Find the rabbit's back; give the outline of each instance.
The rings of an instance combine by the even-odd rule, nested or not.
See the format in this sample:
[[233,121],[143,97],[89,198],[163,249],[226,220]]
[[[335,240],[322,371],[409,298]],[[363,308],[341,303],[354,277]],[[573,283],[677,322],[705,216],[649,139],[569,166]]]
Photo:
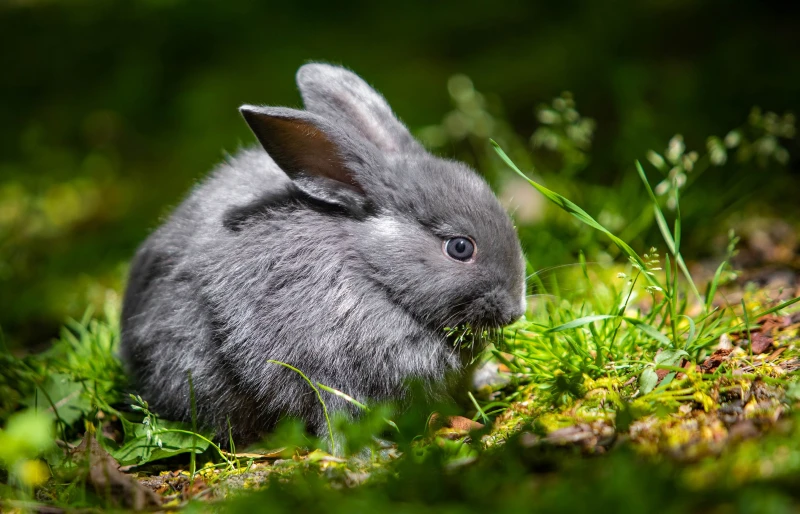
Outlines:
[[121,355],[138,391],[143,392],[155,411],[169,419],[188,420],[190,415],[188,370],[191,370],[199,417],[211,426],[219,423],[220,404],[237,402],[246,404],[223,370],[229,365],[221,360],[214,347],[216,328],[200,292],[196,274],[191,271],[194,261],[229,235],[222,222],[225,213],[269,193],[282,191],[290,181],[263,150],[247,149],[230,158],[222,164],[205,180],[198,184],[162,225],[141,245],[132,262],[123,305]]

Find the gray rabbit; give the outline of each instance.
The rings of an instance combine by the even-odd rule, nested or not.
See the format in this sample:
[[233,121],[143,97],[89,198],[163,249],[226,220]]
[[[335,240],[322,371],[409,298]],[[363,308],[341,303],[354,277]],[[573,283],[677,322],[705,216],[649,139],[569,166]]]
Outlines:
[[[122,314],[122,356],[137,389],[156,413],[173,420],[191,420],[188,371],[193,379],[198,423],[226,435],[229,419],[236,443],[254,442],[284,416],[300,417],[314,433],[325,434],[326,426],[321,407],[307,383],[293,371],[266,361],[273,359],[297,367],[311,379],[365,401],[397,400],[406,396],[408,379],[420,380],[433,393],[453,374],[463,369],[462,358],[447,338],[443,328],[467,324],[478,330],[508,325],[524,313],[524,264],[520,245],[511,221],[485,182],[465,165],[428,154],[396,117],[383,97],[352,72],[340,67],[315,63],[301,67],[296,77],[306,110],[245,105],[240,111],[263,148],[243,150],[218,167],[140,247],[132,263]],[[330,409],[354,413],[351,405],[335,395],[322,392]]]

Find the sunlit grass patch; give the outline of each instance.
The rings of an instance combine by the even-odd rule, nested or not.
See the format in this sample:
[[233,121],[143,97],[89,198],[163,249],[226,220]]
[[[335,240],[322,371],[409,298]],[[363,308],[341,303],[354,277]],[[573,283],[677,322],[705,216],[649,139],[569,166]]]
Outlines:
[[[582,261],[571,270],[570,283],[582,284],[580,296],[572,296],[546,290],[538,275],[532,274],[538,292],[546,293],[524,319],[505,330],[503,339],[491,349],[494,358],[514,376],[515,386],[489,395],[482,410],[499,413],[497,429],[502,438],[531,422],[542,436],[572,425],[598,423],[615,428],[617,435],[625,434],[646,451],[685,448],[728,439],[728,428],[746,419],[777,420],[785,407],[784,392],[796,379],[794,372],[800,365],[800,352],[794,339],[800,318],[796,315],[798,298],[765,304],[762,297],[731,306],[719,292],[729,261],[722,262],[705,288],[706,299],[700,293],[680,253],[681,227],[676,188],[675,221],[671,230],[641,166],[636,168],[650,197],[668,252],[662,257],[654,247],[641,256],[574,203],[529,179],[525,178],[555,204],[589,226],[606,234],[629,260],[628,266],[603,271]],[[524,175],[496,144],[497,153],[518,173]],[[693,419],[682,431],[674,416]],[[732,236],[727,259],[733,255],[736,239]],[[696,411],[719,414],[716,418],[692,414]],[[715,424],[723,414],[728,414],[725,423]]]

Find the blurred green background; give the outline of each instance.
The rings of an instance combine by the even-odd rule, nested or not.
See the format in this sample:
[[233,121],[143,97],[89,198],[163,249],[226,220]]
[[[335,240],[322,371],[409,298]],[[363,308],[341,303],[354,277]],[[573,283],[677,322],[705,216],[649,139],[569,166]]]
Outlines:
[[[383,92],[400,117],[437,152],[473,162],[508,197],[519,191],[489,150],[485,140],[494,136],[527,171],[533,164],[544,183],[566,194],[643,251],[657,238],[642,185],[632,168],[634,159],[645,159],[649,149],[663,154],[672,135],[681,133],[687,153],[696,149],[705,172],[688,186],[680,202],[688,233],[683,246],[698,256],[721,254],[726,245],[716,237],[753,216],[797,220],[800,175],[791,117],[748,116],[753,105],[782,114],[800,108],[800,7],[791,3],[658,0],[631,2],[564,1],[426,2],[295,2],[175,0],[6,0],[0,4],[0,326],[11,348],[35,348],[47,343],[67,315],[76,316],[122,286],[126,265],[134,250],[182,196],[226,154],[254,142],[236,109],[242,103],[300,105],[293,78],[297,68],[308,59],[346,64]],[[537,198],[521,193],[509,202],[520,208],[521,232],[531,261],[538,267],[574,261],[582,248],[593,258],[614,257],[604,243],[562,215],[523,208]],[[722,166],[709,166],[709,136],[723,137],[738,126],[745,140]],[[664,178],[648,163],[652,184]],[[572,97],[583,119],[572,115]]]

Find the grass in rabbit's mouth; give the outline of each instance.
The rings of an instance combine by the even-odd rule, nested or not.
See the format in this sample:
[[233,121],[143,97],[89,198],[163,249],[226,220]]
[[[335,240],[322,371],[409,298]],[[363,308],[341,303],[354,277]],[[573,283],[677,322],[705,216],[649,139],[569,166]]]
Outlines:
[[[425,421],[430,411],[369,404],[303,375],[301,363],[274,363],[294,366],[323,404],[329,394],[354,401],[365,414],[357,423],[332,415],[326,440],[312,439],[297,423],[283,423],[260,449],[238,449],[233,439],[221,442],[195,428],[160,419],[142,398],[126,396],[123,372],[115,354],[119,339],[117,299],[111,297],[106,315],[69,323],[50,351],[20,360],[4,352],[0,402],[5,427],[0,434],[0,460],[7,471],[0,485],[5,509],[37,508],[43,503],[69,508],[128,506],[137,498],[147,506],[144,488],[152,489],[170,508],[184,507],[190,499],[236,498],[229,508],[244,511],[267,502],[281,512],[323,505],[328,511],[379,510],[402,504],[428,510],[468,499],[473,510],[500,511],[524,505],[565,512],[589,502],[601,510],[634,503],[642,510],[677,501],[688,509],[733,498],[739,505],[753,495],[787,502],[800,476],[800,419],[795,412],[800,393],[796,370],[800,368],[800,299],[756,289],[737,291],[730,287],[736,240],[732,235],[727,258],[709,277],[696,283],[681,253],[681,223],[679,198],[671,222],[661,209],[641,166],[636,166],[663,237],[663,246],[640,254],[572,202],[534,181],[530,184],[566,212],[605,235],[627,260],[625,265],[602,267],[581,262],[558,272],[559,280],[548,283],[530,267],[537,292],[524,318],[506,328],[486,331],[463,326],[447,329],[455,349],[487,348],[478,357],[479,377],[466,405],[468,415],[491,426],[469,434],[462,420],[441,428]],[[498,155],[521,176],[525,176],[496,144]],[[329,439],[338,441],[339,456],[327,453]],[[580,455],[608,453],[603,459],[585,459]],[[247,495],[241,489],[265,489],[263,493]],[[92,439],[100,445],[87,458]]]
[[504,336],[503,328],[494,327],[484,328],[474,326],[467,324],[451,327],[446,327],[444,329],[448,342],[456,349],[462,352],[466,352],[470,357],[470,362],[464,364],[470,364],[476,359],[481,358],[481,350],[492,344],[500,344]]

